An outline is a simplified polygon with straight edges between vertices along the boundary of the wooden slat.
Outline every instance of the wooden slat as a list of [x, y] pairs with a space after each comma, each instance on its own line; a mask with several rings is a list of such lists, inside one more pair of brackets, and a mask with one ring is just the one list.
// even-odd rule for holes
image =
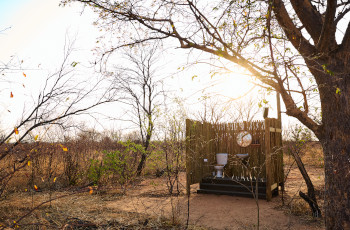
[[[235, 123], [219, 123], [217, 124], [203, 123], [190, 120], [186, 120], [186, 177], [187, 179], [186, 188], [189, 193], [191, 184], [198, 183], [204, 177], [212, 174], [214, 170], [213, 165], [216, 165], [216, 153], [221, 152], [227, 152], [229, 155], [229, 159], [224, 171], [227, 176], [239, 176], [243, 175], [247, 177], [252, 173], [254, 177], [263, 178], [267, 180], [268, 188], [283, 181], [283, 154], [280, 147], [282, 146], [281, 125], [277, 119], [267, 118], [264, 122], [258, 121]], [[255, 145], [248, 146], [243, 148], [238, 145], [236, 139], [239, 132], [244, 130], [248, 131], [252, 136]], [[259, 168], [259, 175], [255, 172], [244, 169], [235, 156], [238, 153], [249, 153], [250, 157], [249, 162], [251, 168]], [[272, 196], [271, 191], [267, 191], [267, 200], [270, 200]], [[208, 162], [204, 163], [204, 159], [208, 159]]]

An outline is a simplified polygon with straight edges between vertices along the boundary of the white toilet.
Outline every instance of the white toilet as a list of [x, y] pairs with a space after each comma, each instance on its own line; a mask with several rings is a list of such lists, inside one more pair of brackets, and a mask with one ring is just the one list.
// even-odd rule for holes
[[227, 163], [228, 157], [228, 153], [217, 153], [216, 156], [217, 161], [217, 165], [214, 166], [214, 169], [217, 171], [216, 176], [218, 178], [222, 178], [223, 176], [223, 171], [224, 167]]

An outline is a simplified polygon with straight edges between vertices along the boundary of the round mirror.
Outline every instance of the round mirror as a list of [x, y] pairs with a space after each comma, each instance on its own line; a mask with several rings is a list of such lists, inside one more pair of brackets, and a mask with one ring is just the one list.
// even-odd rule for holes
[[242, 147], [246, 147], [250, 145], [252, 142], [252, 136], [249, 132], [245, 131], [242, 131], [238, 133], [237, 137], [237, 141], [238, 145]]

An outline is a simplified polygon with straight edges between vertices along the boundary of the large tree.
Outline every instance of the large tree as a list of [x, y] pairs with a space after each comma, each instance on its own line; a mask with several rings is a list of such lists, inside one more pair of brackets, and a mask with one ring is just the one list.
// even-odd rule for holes
[[158, 47], [156, 43], [152, 46], [144, 47], [140, 45], [124, 52], [124, 59], [119, 60], [123, 60], [123, 64], [115, 67], [116, 74], [113, 74], [113, 78], [112, 85], [118, 92], [120, 96], [120, 102], [128, 106], [126, 113], [130, 119], [129, 121], [135, 125], [139, 131], [139, 135], [141, 139], [144, 151], [141, 155], [141, 159], [137, 168], [137, 176], [141, 175], [145, 165], [149, 153], [149, 149], [155, 126], [155, 122], [158, 115], [158, 111], [165, 98], [165, 93], [163, 89], [163, 81], [156, 75], [160, 67], [155, 65], [159, 59]]
[[[350, 10], [350, 2], [345, 0], [229, 0], [204, 1], [198, 0], [130, 0], [126, 1], [88, 0], [75, 0], [92, 7], [99, 15], [100, 26], [110, 29], [119, 37], [118, 42], [112, 49], [145, 41], [162, 39], [175, 40], [180, 48], [198, 50], [212, 55], [245, 68], [269, 90], [274, 90], [281, 94], [288, 115], [296, 118], [314, 132], [322, 144], [324, 152], [325, 168], [325, 220], [328, 229], [350, 229], [350, 75], [350, 65], [348, 64], [350, 56], [350, 27], [346, 18]], [[316, 118], [311, 99], [316, 97], [319, 101], [321, 118]]]

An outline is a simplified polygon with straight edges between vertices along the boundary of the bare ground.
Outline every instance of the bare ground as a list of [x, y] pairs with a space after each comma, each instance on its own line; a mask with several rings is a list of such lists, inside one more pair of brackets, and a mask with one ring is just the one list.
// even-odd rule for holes
[[[29, 229], [41, 229], [62, 228], [74, 218], [81, 220], [89, 221], [102, 229], [163, 229], [167, 228], [176, 229], [184, 228], [188, 217], [188, 200], [186, 195], [181, 195], [177, 197], [168, 195], [166, 184], [167, 178], [145, 178], [141, 183], [129, 188], [126, 195], [122, 196], [119, 190], [113, 188], [95, 192], [91, 196], [89, 192], [60, 199], [52, 202], [50, 208], [48, 203], [22, 221], [23, 224], [36, 223], [35, 228], [31, 224]], [[189, 202], [189, 223], [192, 229], [257, 229], [257, 204], [254, 199], [221, 195], [196, 194], [197, 185], [193, 185]], [[307, 212], [308, 207], [293, 200], [289, 208], [281, 206], [281, 196], [277, 196], [270, 203], [259, 199], [260, 229], [322, 229], [322, 221], [313, 219]], [[48, 200], [49, 194], [45, 192], [32, 194], [28, 192], [14, 194], [0, 202], [0, 223], [8, 225], [36, 205], [43, 201]], [[291, 172], [287, 187], [287, 194], [286, 201], [291, 202], [291, 194], [296, 193], [299, 188], [304, 186], [296, 168], [295, 167]], [[310, 170], [313, 179], [317, 179], [321, 169]], [[184, 172], [179, 180], [184, 184]], [[65, 193], [55, 192], [52, 196], [57, 196]], [[21, 228], [26, 228], [30, 225], [22, 225]], [[296, 203], [297, 208], [293, 208], [293, 202]]]
[[[19, 229], [151, 229], [184, 229], [188, 220], [190, 229], [257, 229], [258, 221], [257, 204], [254, 199], [221, 195], [196, 194], [198, 185], [192, 185], [188, 211], [188, 198], [184, 193], [185, 173], [180, 173], [179, 188], [182, 193], [178, 196], [170, 196], [167, 189], [167, 177], [146, 177], [137, 183], [128, 187], [126, 195], [122, 195], [120, 190], [114, 187], [108, 188], [100, 188], [91, 194], [87, 191], [83, 193], [68, 196], [45, 204], [31, 213], [18, 224]], [[258, 200], [259, 210], [259, 221], [260, 229], [311, 229], [324, 229], [323, 220], [312, 218], [308, 205], [298, 195], [299, 190], [306, 192], [306, 186], [299, 171], [295, 165], [290, 168], [291, 159], [287, 155], [284, 159], [285, 165], [285, 173], [289, 172], [286, 184], [286, 191], [283, 197], [285, 205], [282, 205], [282, 195], [276, 196], [270, 203], [263, 200]], [[22, 216], [38, 205], [50, 198], [49, 192], [22, 191], [13, 194], [0, 201], [0, 228], [11, 225]], [[314, 184], [319, 197], [323, 197], [324, 183], [324, 173], [322, 157], [322, 151], [319, 146], [312, 146], [303, 158], [307, 170]], [[68, 194], [68, 191], [52, 192], [52, 197]], [[322, 198], [319, 198], [319, 203], [322, 209], [323, 203]]]

